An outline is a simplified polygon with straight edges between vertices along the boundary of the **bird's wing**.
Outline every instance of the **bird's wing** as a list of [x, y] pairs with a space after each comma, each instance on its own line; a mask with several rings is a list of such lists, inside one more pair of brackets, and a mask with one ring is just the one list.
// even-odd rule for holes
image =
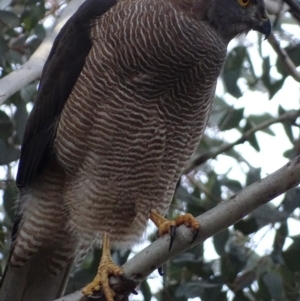
[[51, 51], [43, 69], [38, 93], [36, 101], [27, 123], [23, 139], [19, 166], [16, 183], [19, 188], [29, 185], [36, 175], [43, 171], [49, 160], [53, 154], [53, 143], [56, 133], [57, 123], [63, 108], [76, 82], [85, 63], [85, 59], [89, 52], [92, 46], [89, 33], [92, 21], [104, 14], [113, 6], [117, 3], [117, 0], [86, 0], [77, 11], [69, 20], [60, 32], [55, 40]]

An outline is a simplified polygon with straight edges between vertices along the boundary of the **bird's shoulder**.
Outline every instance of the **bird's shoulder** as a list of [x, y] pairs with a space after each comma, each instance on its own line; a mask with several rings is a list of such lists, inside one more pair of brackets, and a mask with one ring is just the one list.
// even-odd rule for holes
[[35, 177], [45, 169], [49, 161], [49, 157], [53, 157], [53, 143], [56, 133], [56, 129], [59, 117], [70, 94], [78, 78], [85, 63], [85, 60], [92, 46], [90, 38], [90, 30], [92, 21], [104, 14], [117, 3], [117, 0], [86, 0], [77, 11], [67, 22], [61, 30], [54, 42], [52, 48], [44, 66], [42, 73], [38, 92], [34, 107], [30, 115], [26, 126], [22, 144], [21, 153], [17, 177], [17, 185], [21, 188], [30, 184]]

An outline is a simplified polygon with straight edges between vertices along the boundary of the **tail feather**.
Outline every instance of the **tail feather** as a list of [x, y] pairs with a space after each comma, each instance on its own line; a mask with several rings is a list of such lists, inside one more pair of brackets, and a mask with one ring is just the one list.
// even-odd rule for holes
[[62, 296], [64, 292], [69, 276], [72, 264], [68, 263], [65, 268], [55, 275], [54, 275], [49, 272], [50, 256], [53, 251], [46, 248], [38, 250], [26, 264], [21, 267], [14, 267], [9, 262], [1, 282], [0, 295], [0, 301], [52, 301]]

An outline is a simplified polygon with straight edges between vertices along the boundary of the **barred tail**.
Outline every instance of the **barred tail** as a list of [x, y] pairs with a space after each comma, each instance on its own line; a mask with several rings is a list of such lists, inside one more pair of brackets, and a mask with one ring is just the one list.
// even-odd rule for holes
[[9, 260], [3, 276], [1, 280], [0, 295], [0, 301], [52, 301], [62, 296], [64, 292], [70, 273], [71, 263], [65, 266], [65, 268], [55, 275], [49, 271], [49, 266], [51, 264], [51, 255], [53, 251], [48, 248], [42, 248], [37, 252], [23, 266], [19, 267], [14, 267]]

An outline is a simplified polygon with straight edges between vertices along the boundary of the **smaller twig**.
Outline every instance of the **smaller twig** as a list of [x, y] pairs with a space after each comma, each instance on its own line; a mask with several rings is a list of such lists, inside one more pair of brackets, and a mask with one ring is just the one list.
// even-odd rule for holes
[[41, 44], [27, 62], [23, 64], [20, 68], [14, 71], [2, 78], [0, 78], [0, 89], [1, 93], [0, 98], [0, 105], [7, 99], [12, 95], [33, 81], [40, 77], [41, 72], [45, 62], [47, 58], [51, 48], [54, 40], [56, 36], [65, 23], [75, 12], [81, 4], [82, 4], [83, 0], [73, 0], [62, 12], [60, 17], [58, 18], [55, 26], [52, 31], [48, 33], [46, 37]]
[[285, 50], [281, 48], [280, 44], [279, 43], [276, 39], [273, 33], [271, 33], [268, 38], [268, 41], [273, 48], [276, 53], [277, 53], [278, 57], [281, 61], [287, 73], [291, 76], [298, 82], [300, 82], [300, 72], [297, 71], [296, 67]]
[[283, 6], [283, 4], [282, 0], [265, 0], [264, 3], [265, 1], [266, 10], [269, 15], [278, 15], [282, 13], [282, 12], [284, 13], [287, 8], [288, 5]]
[[189, 175], [187, 175], [187, 177], [191, 184], [192, 184], [198, 188], [199, 188], [199, 190], [203, 192], [206, 196], [212, 200], [217, 203], [221, 203], [223, 200], [213, 195], [205, 186], [202, 182], [198, 180], [196, 181], [194, 177], [192, 177]]
[[291, 9], [291, 13], [295, 14], [297, 17], [298, 21], [300, 21], [300, 5], [298, 1], [294, 0], [284, 0], [285, 3], [289, 5]]
[[254, 134], [258, 131], [268, 127], [273, 124], [282, 122], [287, 121], [293, 121], [297, 119], [300, 115], [300, 110], [291, 110], [275, 118], [270, 119], [257, 125], [253, 127], [249, 130], [245, 132], [242, 136], [235, 141], [231, 143], [225, 144], [220, 147], [216, 149], [201, 155], [192, 160], [190, 164], [186, 168], [183, 172], [183, 174], [187, 174], [200, 165], [204, 163], [210, 159], [214, 159], [220, 154], [225, 152], [231, 149], [235, 146], [241, 144], [245, 142]]

